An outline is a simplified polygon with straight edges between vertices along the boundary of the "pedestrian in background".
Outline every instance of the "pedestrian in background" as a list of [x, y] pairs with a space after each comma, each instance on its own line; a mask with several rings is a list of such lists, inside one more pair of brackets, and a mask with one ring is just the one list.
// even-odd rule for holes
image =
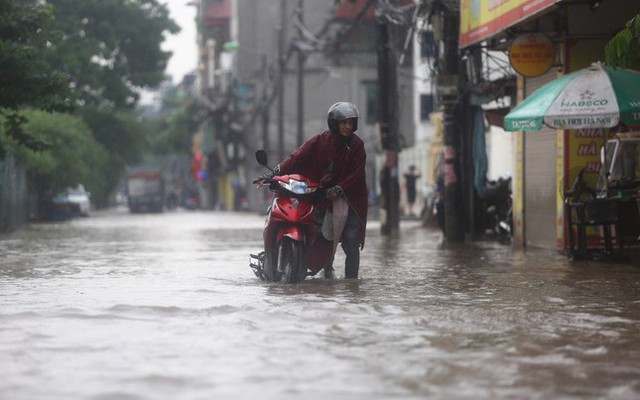
[[416, 199], [416, 182], [420, 177], [420, 173], [416, 169], [415, 165], [410, 165], [408, 170], [404, 173], [407, 204], [407, 210], [406, 215], [410, 216], [414, 215], [413, 209]]

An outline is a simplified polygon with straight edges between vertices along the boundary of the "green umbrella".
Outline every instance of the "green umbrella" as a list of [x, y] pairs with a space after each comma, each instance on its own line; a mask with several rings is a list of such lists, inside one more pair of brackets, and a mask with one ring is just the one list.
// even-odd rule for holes
[[589, 67], [559, 78], [541, 87], [510, 112], [505, 118], [505, 131], [536, 131], [542, 129], [543, 125], [559, 129], [612, 128], [621, 122], [627, 125], [640, 125], [640, 72], [626, 69], [615, 68], [598, 63], [594, 63]]

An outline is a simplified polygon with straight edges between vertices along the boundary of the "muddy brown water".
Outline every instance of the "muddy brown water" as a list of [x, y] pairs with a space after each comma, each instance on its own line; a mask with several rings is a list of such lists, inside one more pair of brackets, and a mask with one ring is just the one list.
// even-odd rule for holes
[[344, 280], [341, 252], [336, 259], [337, 279], [330, 281], [314, 277], [298, 285], [266, 284], [257, 279], [248, 266], [249, 253], [259, 251], [264, 218], [254, 214], [179, 211], [137, 216], [118, 208], [65, 223], [35, 224], [0, 238], [0, 398], [5, 399], [328, 399], [640, 399], [640, 269], [634, 266], [592, 262], [571, 263], [561, 254], [540, 251], [518, 252], [490, 241], [443, 247], [439, 231], [420, 227], [417, 222], [403, 221], [398, 237], [382, 237], [374, 220], [370, 224], [358, 280]]

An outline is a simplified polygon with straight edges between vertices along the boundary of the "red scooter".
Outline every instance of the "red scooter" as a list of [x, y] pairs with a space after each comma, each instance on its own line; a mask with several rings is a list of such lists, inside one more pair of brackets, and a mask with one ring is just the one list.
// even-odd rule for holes
[[[296, 283], [303, 281], [308, 275], [314, 275], [332, 262], [335, 248], [332, 241], [326, 239], [321, 232], [322, 220], [327, 203], [322, 185], [299, 174], [257, 178], [253, 183], [261, 187], [267, 186], [275, 193], [272, 202], [267, 212], [267, 222], [263, 233], [264, 241], [264, 251], [250, 255], [250, 266], [258, 278], [271, 282]], [[273, 171], [267, 164], [267, 156], [263, 149], [255, 153], [259, 164]]]

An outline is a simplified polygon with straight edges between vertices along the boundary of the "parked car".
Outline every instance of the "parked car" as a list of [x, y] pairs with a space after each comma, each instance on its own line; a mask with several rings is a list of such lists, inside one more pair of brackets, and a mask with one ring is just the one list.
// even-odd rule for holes
[[88, 216], [90, 209], [90, 193], [86, 191], [82, 184], [79, 184], [75, 187], [68, 187], [53, 198], [54, 204], [65, 207], [69, 210], [72, 215]]

